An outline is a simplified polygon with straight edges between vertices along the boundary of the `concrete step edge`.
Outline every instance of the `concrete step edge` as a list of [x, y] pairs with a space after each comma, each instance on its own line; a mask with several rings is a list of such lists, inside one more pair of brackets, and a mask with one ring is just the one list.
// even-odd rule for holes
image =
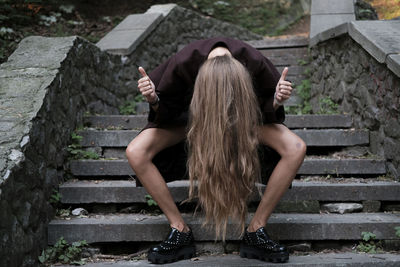
[[[294, 181], [291, 189], [286, 192], [281, 201], [290, 201], [294, 202], [309, 201], [338, 201], [342, 202], [347, 201], [400, 201], [400, 183], [396, 182], [381, 182], [381, 181], [366, 183], [338, 183], [316, 182], [304, 182]], [[61, 203], [66, 204], [113, 203], [146, 203], [145, 195], [148, 194], [143, 187], [136, 187], [135, 181], [119, 180], [103, 181], [79, 180], [67, 182], [59, 186], [59, 191], [61, 195]], [[167, 184], [173, 197], [176, 202], [180, 202], [188, 198], [189, 181], [175, 181]], [[258, 190], [254, 190], [252, 201], [259, 201]], [[259, 185], [262, 191], [265, 189], [265, 185]]]
[[[361, 240], [361, 232], [371, 232], [375, 234], [377, 239], [400, 239], [395, 234], [395, 228], [400, 222], [400, 214], [382, 213], [325, 214], [298, 214], [272, 214], [268, 221], [267, 228], [272, 238], [280, 240]], [[164, 215], [122, 214], [105, 215], [99, 214], [92, 215], [88, 218], [72, 218], [68, 220], [54, 219], [48, 224], [48, 244], [53, 244], [62, 236], [69, 242], [80, 240], [85, 240], [89, 243], [102, 242], [115, 242], [130, 241], [134, 242], [153, 241], [162, 241], [169, 230], [169, 223]], [[181, 214], [193, 230], [196, 241], [215, 241], [214, 229], [202, 228], [203, 219], [199, 214], [195, 217], [191, 214]], [[230, 221], [228, 226], [226, 240], [241, 240], [235, 224]], [[253, 216], [249, 215], [247, 222]]]
[[[365, 174], [377, 175], [386, 174], [385, 160], [381, 159], [356, 159], [348, 158], [344, 159], [324, 158], [306, 158], [298, 172], [299, 175], [326, 175], [330, 174], [335, 175], [343, 175], [347, 174], [352, 175], [367, 175]], [[70, 161], [70, 169], [73, 175], [78, 176], [131, 176], [135, 174], [125, 159], [120, 159], [118, 160], [74, 160]]]
[[[369, 131], [367, 130], [330, 129], [296, 129], [292, 131], [302, 138], [306, 142], [308, 147], [323, 146], [321, 147], [338, 146], [348, 146], [365, 145], [369, 144]], [[139, 134], [139, 130], [83, 130], [78, 132], [78, 135], [84, 137], [80, 143], [83, 147], [125, 147]]]
[[[285, 124], [290, 128], [350, 128], [352, 125], [352, 117], [348, 115], [337, 114], [333, 115], [313, 115], [286, 115]], [[141, 128], [145, 126], [147, 122], [147, 115], [94, 115], [90, 116], [84, 116], [84, 125], [101, 128], [114, 127], [120, 127], [123, 129], [128, 129]]]
[[[287, 267], [363, 267], [394, 267], [400, 265], [400, 255], [388, 253], [372, 254], [345, 252], [343, 253], [318, 253], [298, 256], [296, 255], [290, 255], [289, 262], [277, 264], [278, 263], [265, 262], [255, 259], [242, 258], [238, 255], [234, 254], [212, 255], [196, 256], [196, 260], [192, 259], [184, 260], [168, 264], [169, 267], [184, 267], [188, 266], [211, 267], [240, 267], [244, 266], [249, 267], [274, 267], [278, 266]], [[114, 267], [129, 267], [133, 266], [152, 267], [155, 265], [146, 260], [140, 260], [136, 261], [116, 261], [111, 262], [105, 261], [85, 264], [86, 267], [103, 267], [107, 266]], [[73, 265], [57, 265], [63, 267], [71, 266]]]

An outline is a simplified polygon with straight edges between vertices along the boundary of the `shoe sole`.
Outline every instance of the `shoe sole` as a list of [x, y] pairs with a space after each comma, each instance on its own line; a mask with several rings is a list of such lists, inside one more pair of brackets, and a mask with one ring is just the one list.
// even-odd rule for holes
[[245, 258], [254, 259], [258, 259], [264, 261], [268, 261], [276, 263], [283, 263], [288, 261], [289, 260], [289, 256], [288, 252], [276, 252], [266, 253], [264, 250], [246, 246], [242, 245], [240, 247], [240, 257]]
[[170, 263], [181, 260], [188, 259], [195, 257], [196, 253], [196, 251], [195, 246], [191, 246], [189, 247], [185, 247], [177, 251], [177, 253], [168, 255], [158, 254], [160, 253], [150, 252], [148, 255], [148, 260], [152, 263], [157, 264], [161, 264]]

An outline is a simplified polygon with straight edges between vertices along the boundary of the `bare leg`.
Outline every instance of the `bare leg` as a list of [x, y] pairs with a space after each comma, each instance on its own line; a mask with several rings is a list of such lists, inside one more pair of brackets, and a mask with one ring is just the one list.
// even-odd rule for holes
[[257, 209], [248, 227], [248, 232], [253, 232], [265, 225], [273, 210], [283, 195], [290, 185], [302, 163], [306, 152], [306, 145], [303, 140], [287, 128], [286, 126], [278, 124], [262, 125], [259, 130], [259, 137], [260, 143], [267, 145], [277, 151], [282, 156], [271, 175], [264, 193]]
[[157, 168], [152, 162], [152, 160], [156, 154], [165, 148], [176, 144], [185, 138], [185, 131], [184, 126], [180, 128], [165, 129], [155, 128], [147, 129], [141, 132], [128, 146], [126, 150], [128, 161], [143, 185], [148, 192], [158, 204], [160, 208], [166, 216], [172, 227], [185, 232], [189, 230], [182, 217], [176, 205], [164, 180]]

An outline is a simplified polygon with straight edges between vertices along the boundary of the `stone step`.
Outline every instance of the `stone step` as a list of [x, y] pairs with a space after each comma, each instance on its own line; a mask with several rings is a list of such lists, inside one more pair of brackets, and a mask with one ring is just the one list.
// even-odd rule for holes
[[[340, 146], [346, 146], [367, 145], [369, 142], [369, 134], [368, 130], [356, 130], [334, 129], [326, 129], [322, 130], [316, 129], [307, 130], [297, 129], [292, 131], [305, 141], [308, 147], [323, 146], [321, 147]], [[136, 130], [84, 130], [78, 132], [78, 135], [82, 136], [83, 138], [80, 144], [84, 147], [126, 147], [140, 132]]]
[[[381, 175], [386, 173], [385, 161], [378, 159], [346, 159], [324, 158], [306, 158], [299, 171], [298, 172], [299, 175], [325, 175], [329, 174], [334, 175]], [[74, 176], [130, 176], [135, 174], [126, 160], [117, 159], [119, 160], [74, 160], [70, 161], [70, 170]]]
[[[278, 263], [265, 262], [255, 259], [242, 258], [238, 255], [233, 254], [209, 255], [199, 256], [193, 259], [184, 260], [168, 264], [169, 267], [185, 267], [189, 266], [208, 267], [262, 267], [282, 267], [344, 267], [393, 267], [400, 266], [400, 255], [388, 253], [372, 254], [344, 252], [342, 253], [321, 253], [302, 255], [290, 255], [290, 260], [286, 263], [276, 264]], [[88, 267], [103, 267], [107, 266], [114, 267], [130, 267], [134, 266], [149, 267], [153, 267], [155, 265], [146, 260], [136, 260], [134, 261], [104, 261], [93, 263], [88, 263], [83, 266]], [[62, 267], [72, 267], [72, 265], [56, 265]]]
[[[325, 214], [278, 214], [271, 214], [268, 223], [268, 231], [273, 239], [282, 240], [361, 240], [361, 232], [371, 232], [375, 234], [377, 239], [400, 239], [395, 233], [395, 228], [400, 222], [400, 214], [382, 213]], [[62, 236], [69, 242], [85, 240], [89, 243], [106, 242], [135, 242], [162, 241], [170, 228], [165, 215], [123, 214], [104, 215], [100, 214], [92, 214], [87, 218], [53, 219], [48, 226], [48, 243], [52, 245]], [[192, 227], [196, 241], [215, 241], [215, 235], [213, 229], [202, 228], [203, 218], [189, 214], [183, 214], [183, 219]], [[235, 230], [236, 224], [229, 223], [225, 240], [239, 240], [239, 235]]]
[[[379, 201], [400, 201], [400, 183], [396, 182], [380, 182], [382, 181], [363, 183], [335, 183], [294, 181], [291, 189], [286, 192], [280, 201], [290, 201], [294, 202], [307, 201], [364, 201], [368, 200]], [[135, 181], [119, 180], [104, 180], [100, 181], [86, 180], [75, 180], [68, 181], [59, 186], [59, 191], [61, 195], [61, 202], [65, 204], [102, 203], [146, 203], [145, 195], [148, 194], [143, 187], [136, 187]], [[175, 202], [180, 202], [188, 198], [189, 181], [175, 181], [167, 184]], [[255, 190], [252, 199], [259, 201], [259, 196], [257, 190]], [[265, 185], [260, 185], [262, 191], [265, 189]]]
[[[292, 129], [299, 128], [350, 128], [352, 125], [352, 120], [351, 116], [345, 115], [286, 115], [285, 123], [288, 127]], [[99, 116], [84, 116], [84, 126], [107, 129], [105, 128], [116, 129], [130, 129], [141, 129], [146, 125], [147, 121], [147, 115], [103, 115]]]

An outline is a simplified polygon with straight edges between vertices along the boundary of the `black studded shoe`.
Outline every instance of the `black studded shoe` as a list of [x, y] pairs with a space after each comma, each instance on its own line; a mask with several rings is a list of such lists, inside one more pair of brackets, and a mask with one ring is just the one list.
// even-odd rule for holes
[[165, 241], [158, 245], [151, 248], [148, 252], [148, 260], [152, 263], [161, 264], [173, 262], [184, 259], [189, 259], [195, 256], [196, 249], [195, 248], [193, 234], [191, 228], [188, 233], [178, 231], [176, 228], [172, 228], [168, 235]]
[[246, 230], [240, 245], [240, 255], [242, 258], [259, 259], [265, 261], [277, 262], [281, 263], [289, 261], [289, 255], [288, 251], [286, 247], [270, 239], [264, 227], [260, 227], [256, 232], [249, 232]]

